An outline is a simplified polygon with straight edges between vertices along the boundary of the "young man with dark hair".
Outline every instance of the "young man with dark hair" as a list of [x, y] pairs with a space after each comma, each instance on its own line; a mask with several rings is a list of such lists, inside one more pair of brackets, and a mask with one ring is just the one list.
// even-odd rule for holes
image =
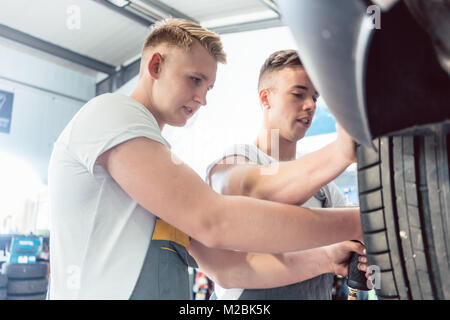
[[[253, 144], [237, 145], [228, 149], [223, 156], [209, 166], [207, 172], [207, 179], [216, 191], [225, 195], [243, 195], [266, 200], [312, 208], [331, 207], [346, 207], [344, 197], [335, 184], [329, 183], [340, 174], [356, 159], [354, 142], [348, 134], [338, 127], [338, 139], [323, 148], [296, 160], [297, 142], [304, 137], [311, 124], [316, 108], [316, 102], [319, 95], [309, 78], [295, 49], [276, 52], [269, 56], [261, 68], [258, 84], [259, 99], [263, 109], [264, 116], [262, 125]], [[308, 250], [308, 256], [303, 263], [302, 275], [310, 275], [299, 279], [298, 283], [287, 286], [268, 285], [269, 280], [263, 285], [257, 282], [234, 282], [234, 288], [248, 288], [227, 290], [216, 285], [216, 296], [221, 299], [330, 299], [334, 274], [347, 275], [345, 257], [350, 258], [350, 252], [342, 256], [342, 264], [337, 268], [331, 268], [324, 272], [317, 267], [326, 250], [317, 249]], [[277, 278], [275, 271], [271, 275], [267, 274], [268, 279]], [[279, 235], [271, 233], [275, 242]], [[320, 232], [335, 232], [332, 230], [321, 230]], [[252, 254], [248, 253], [247, 259], [252, 259]], [[337, 223], [335, 230], [341, 227]], [[235, 277], [242, 279], [237, 273]], [[360, 260], [366, 262], [365, 257]]]

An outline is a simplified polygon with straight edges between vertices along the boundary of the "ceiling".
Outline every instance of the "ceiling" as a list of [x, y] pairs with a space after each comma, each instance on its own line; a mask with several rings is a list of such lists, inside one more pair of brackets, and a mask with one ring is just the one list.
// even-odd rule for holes
[[[171, 16], [190, 19], [220, 34], [260, 29], [282, 25], [279, 15], [272, 0], [132, 0], [128, 1], [120, 0], [16, 0], [12, 1], [2, 1], [0, 5], [0, 44], [11, 41], [56, 58], [98, 73], [105, 78], [109, 78], [139, 60], [142, 43], [148, 33], [149, 27], [154, 21]], [[127, 72], [131, 75], [137, 71], [134, 66], [133, 72]]]

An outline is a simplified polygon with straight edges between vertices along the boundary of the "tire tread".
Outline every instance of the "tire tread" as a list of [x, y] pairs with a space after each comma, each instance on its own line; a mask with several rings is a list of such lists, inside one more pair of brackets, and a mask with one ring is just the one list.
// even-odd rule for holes
[[448, 215], [450, 211], [448, 153], [447, 149], [448, 131], [443, 134], [439, 132], [430, 136], [398, 136], [377, 138], [373, 142], [378, 152], [368, 148], [357, 146], [358, 164], [358, 182], [362, 227], [369, 265], [379, 265], [382, 277], [380, 289], [376, 289], [379, 299], [450, 299], [450, 223]]

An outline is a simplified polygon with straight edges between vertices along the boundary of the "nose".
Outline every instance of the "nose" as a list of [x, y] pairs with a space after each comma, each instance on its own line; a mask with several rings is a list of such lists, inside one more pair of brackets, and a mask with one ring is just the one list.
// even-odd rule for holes
[[316, 102], [314, 101], [312, 97], [310, 97], [304, 101], [303, 108], [306, 111], [314, 112], [316, 108]]
[[207, 96], [207, 89], [205, 90], [199, 90], [196, 94], [194, 98], [194, 101], [200, 104], [200, 106], [205, 106], [207, 103], [206, 94]]

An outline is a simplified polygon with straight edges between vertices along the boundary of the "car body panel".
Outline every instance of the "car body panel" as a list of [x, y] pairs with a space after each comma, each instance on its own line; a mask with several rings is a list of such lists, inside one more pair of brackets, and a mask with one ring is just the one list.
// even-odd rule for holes
[[[289, 26], [298, 45], [299, 55], [312, 81], [324, 99], [330, 111], [337, 120], [353, 137], [357, 142], [368, 147], [372, 145], [372, 140], [383, 135], [412, 134], [424, 129], [432, 129], [438, 124], [448, 125], [450, 116], [450, 78], [442, 66], [442, 56], [436, 55], [436, 39], [442, 39], [442, 34], [438, 37], [424, 27], [410, 11], [410, 1], [391, 1], [382, 8], [367, 0], [301, 0], [278, 0], [277, 2], [284, 22]], [[439, 27], [433, 29], [441, 32], [448, 20], [440, 19]], [[441, 7], [430, 6], [428, 18]], [[445, 5], [437, 3], [442, 6], [442, 11], [449, 10]]]

